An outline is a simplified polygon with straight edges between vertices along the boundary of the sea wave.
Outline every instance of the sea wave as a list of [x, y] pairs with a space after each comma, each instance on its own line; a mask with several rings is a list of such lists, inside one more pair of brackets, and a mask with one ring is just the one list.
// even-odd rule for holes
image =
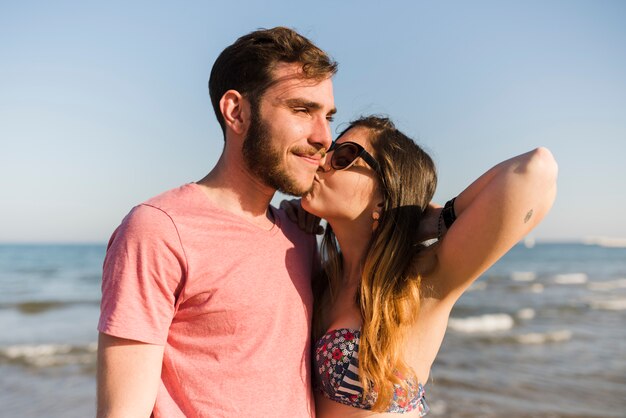
[[596, 300], [591, 300], [589, 304], [592, 309], [601, 310], [606, 310], [615, 311], [626, 310], [626, 298], [620, 299]]
[[554, 282], [558, 284], [568, 285], [581, 284], [587, 283], [588, 279], [587, 274], [583, 273], [569, 273], [567, 274], [558, 274], [554, 276]]
[[487, 282], [485, 281], [476, 281], [478, 282], [474, 282], [467, 290], [468, 291], [481, 291], [486, 289], [487, 287]]
[[488, 314], [463, 318], [450, 318], [448, 325], [449, 328], [456, 331], [468, 333], [489, 332], [502, 331], [507, 330], [512, 328], [514, 324], [514, 320], [510, 315], [503, 313], [497, 314]]
[[557, 331], [543, 333], [532, 333], [520, 334], [513, 337], [516, 342], [522, 344], [542, 344], [556, 342], [562, 342], [567, 341], [571, 339], [573, 335], [572, 331], [568, 330], [561, 330]]
[[620, 279], [608, 281], [592, 282], [587, 284], [587, 288], [594, 291], [607, 291], [614, 290], [620, 288], [626, 288], [626, 278], [624, 279]]
[[0, 309], [15, 309], [24, 314], [37, 314], [46, 312], [51, 310], [60, 309], [72, 306], [85, 305], [94, 306], [99, 304], [99, 301], [93, 300], [60, 301], [58, 300], [37, 300], [33, 301], [25, 301], [14, 303], [4, 303], [0, 304]]
[[530, 308], [524, 308], [519, 310], [516, 314], [517, 318], [527, 320], [532, 319], [535, 317], [536, 313], [534, 309]]
[[583, 242], [587, 245], [597, 245], [601, 247], [610, 248], [626, 248], [626, 238], [608, 237], [587, 237]]
[[44, 266], [40, 266], [34, 265], [36, 266], [23, 267], [13, 270], [17, 273], [25, 275], [36, 275], [46, 277], [52, 276], [60, 272], [60, 268], [56, 267]]
[[31, 367], [42, 368], [71, 365], [92, 365], [95, 361], [95, 354], [97, 350], [97, 342], [80, 345], [57, 344], [21, 345], [15, 345], [0, 347], [0, 363], [18, 364]]
[[510, 278], [514, 281], [523, 282], [534, 281], [538, 275], [534, 272], [530, 271], [521, 271], [519, 272], [515, 271], [511, 273]]
[[571, 330], [564, 329], [560, 330], [543, 332], [515, 333], [507, 333], [482, 335], [477, 338], [485, 344], [494, 345], [538, 345], [565, 342], [571, 340], [573, 336], [573, 332]]

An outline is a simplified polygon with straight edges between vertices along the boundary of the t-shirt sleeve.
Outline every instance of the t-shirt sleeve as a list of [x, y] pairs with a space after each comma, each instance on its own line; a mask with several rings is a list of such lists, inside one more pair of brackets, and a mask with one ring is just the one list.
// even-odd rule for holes
[[164, 345], [167, 340], [168, 331], [176, 309], [176, 300], [184, 281], [186, 266], [184, 254], [176, 227], [171, 217], [158, 208], [144, 204], [136, 207], [129, 213], [114, 233], [110, 240], [103, 268], [101, 312], [98, 328], [100, 332], [117, 337], [153, 344]]

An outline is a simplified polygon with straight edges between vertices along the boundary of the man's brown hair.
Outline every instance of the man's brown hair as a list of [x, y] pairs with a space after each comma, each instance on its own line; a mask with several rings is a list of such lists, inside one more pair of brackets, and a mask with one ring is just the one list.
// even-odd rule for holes
[[225, 133], [225, 123], [220, 108], [219, 103], [225, 92], [231, 89], [236, 90], [249, 100], [254, 107], [258, 109], [258, 104], [263, 94], [272, 83], [272, 71], [278, 62], [302, 64], [302, 78], [322, 80], [335, 74], [337, 70], [337, 64], [323, 51], [306, 38], [293, 30], [285, 27], [277, 27], [270, 29], [261, 29], [242, 36], [219, 55], [212, 68], [209, 80], [209, 91], [213, 107], [223, 132]]

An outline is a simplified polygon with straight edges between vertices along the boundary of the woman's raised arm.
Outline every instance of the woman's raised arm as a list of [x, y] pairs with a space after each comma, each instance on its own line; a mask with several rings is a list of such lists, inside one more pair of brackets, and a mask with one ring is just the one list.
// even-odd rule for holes
[[476, 278], [491, 266], [540, 222], [552, 206], [556, 193], [557, 165], [550, 151], [545, 148], [539, 148], [502, 162], [486, 172], [465, 189], [455, 200], [454, 207], [457, 218], [443, 237], [437, 249], [438, 264], [431, 276], [433, 285], [441, 299], [454, 303]]

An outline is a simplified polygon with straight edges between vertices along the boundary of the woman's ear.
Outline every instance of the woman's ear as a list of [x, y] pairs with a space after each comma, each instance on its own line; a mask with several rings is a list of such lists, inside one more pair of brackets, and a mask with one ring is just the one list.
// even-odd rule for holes
[[220, 110], [224, 119], [225, 126], [237, 134], [241, 135], [245, 133], [249, 124], [250, 114], [250, 108], [249, 101], [236, 90], [229, 90], [225, 92], [220, 101]]

